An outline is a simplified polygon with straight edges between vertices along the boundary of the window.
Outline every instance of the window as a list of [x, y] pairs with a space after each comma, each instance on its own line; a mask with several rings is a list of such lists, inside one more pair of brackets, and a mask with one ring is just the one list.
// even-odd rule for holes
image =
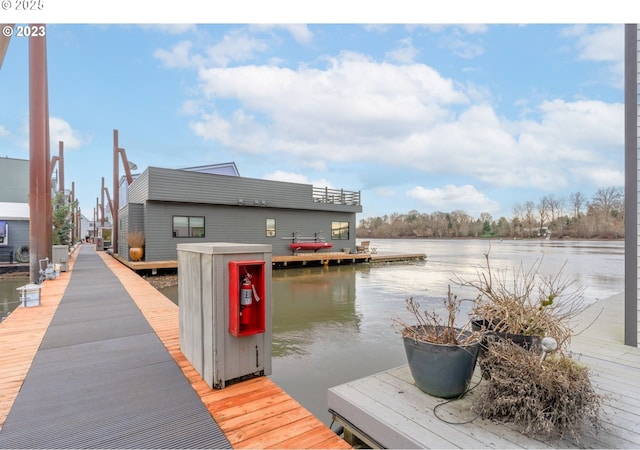
[[173, 231], [172, 233], [173, 237], [205, 237], [205, 218], [197, 216], [173, 216]]
[[276, 219], [272, 218], [267, 218], [266, 221], [266, 236], [269, 237], [275, 237], [276, 235]]
[[349, 222], [345, 221], [333, 221], [331, 228], [331, 240], [349, 240]]

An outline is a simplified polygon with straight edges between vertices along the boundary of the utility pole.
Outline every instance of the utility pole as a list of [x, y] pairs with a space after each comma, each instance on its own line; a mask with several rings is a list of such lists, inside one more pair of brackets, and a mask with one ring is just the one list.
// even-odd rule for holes
[[30, 162], [29, 166], [30, 184], [29, 204], [30, 210], [29, 252], [30, 260], [30, 280], [33, 284], [39, 282], [40, 259], [45, 259], [50, 251], [49, 243], [52, 239], [51, 227], [47, 228], [47, 224], [52, 224], [51, 211], [51, 196], [50, 185], [48, 123], [49, 118], [48, 109], [48, 103], [46, 51], [46, 39], [44, 34], [29, 37], [29, 130]]

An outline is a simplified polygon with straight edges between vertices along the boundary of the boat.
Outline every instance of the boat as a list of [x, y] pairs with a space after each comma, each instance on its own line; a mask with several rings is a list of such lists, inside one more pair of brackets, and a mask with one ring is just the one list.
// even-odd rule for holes
[[317, 241], [305, 241], [301, 242], [294, 242], [289, 244], [289, 246], [293, 251], [304, 250], [310, 250], [317, 251], [323, 249], [327, 249], [332, 248], [333, 244], [331, 242]]

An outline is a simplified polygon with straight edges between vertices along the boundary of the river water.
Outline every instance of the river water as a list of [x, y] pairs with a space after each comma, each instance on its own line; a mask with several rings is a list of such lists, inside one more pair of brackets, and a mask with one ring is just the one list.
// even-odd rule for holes
[[[474, 293], [458, 288], [452, 281], [459, 277], [469, 280], [477, 276], [477, 269], [484, 266], [484, 253], [489, 252], [493, 268], [511, 271], [522, 263], [526, 269], [541, 259], [541, 272], [552, 274], [562, 269], [562, 273], [584, 289], [585, 302], [590, 303], [624, 291], [624, 241], [418, 240], [380, 240], [371, 240], [371, 247], [377, 248], [378, 253], [425, 253], [428, 259], [419, 262], [384, 264], [362, 264], [322, 267], [311, 267], [273, 270], [272, 278], [273, 318], [272, 379], [291, 396], [328, 425], [332, 421], [326, 405], [327, 388], [405, 364], [406, 360], [401, 338], [392, 325], [392, 318], [406, 318], [405, 300], [412, 296], [424, 306], [431, 305], [438, 307], [446, 294], [448, 284], [462, 298], [470, 298]], [[25, 283], [9, 286], [7, 281], [0, 281], [0, 302], [17, 301], [15, 287]], [[177, 287], [161, 290], [166, 296], [177, 302]]]
[[[540, 272], [553, 274], [562, 269], [562, 273], [584, 289], [585, 302], [590, 303], [624, 291], [624, 241], [610, 241], [387, 240], [371, 240], [371, 247], [376, 247], [379, 253], [425, 253], [428, 259], [419, 262], [384, 264], [362, 264], [273, 270], [272, 277], [273, 318], [272, 379], [292, 397], [328, 425], [331, 421], [326, 402], [327, 388], [396, 367], [407, 363], [402, 340], [391, 322], [394, 317], [406, 318], [405, 301], [410, 295], [424, 306], [432, 303], [437, 308], [446, 294], [448, 284], [462, 298], [470, 298], [474, 292], [458, 289], [452, 282], [457, 276], [469, 280], [476, 276], [478, 268], [484, 267], [484, 253], [489, 252], [493, 268], [511, 271], [522, 263], [526, 269], [542, 258]], [[163, 291], [171, 298], [177, 299], [177, 288]]]

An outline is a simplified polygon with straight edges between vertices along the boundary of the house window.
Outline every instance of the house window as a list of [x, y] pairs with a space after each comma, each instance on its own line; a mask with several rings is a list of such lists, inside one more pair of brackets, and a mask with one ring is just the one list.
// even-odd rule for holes
[[349, 221], [333, 221], [331, 229], [331, 240], [349, 240]]
[[266, 221], [266, 236], [269, 237], [275, 237], [276, 235], [276, 219], [274, 218], [267, 218]]
[[173, 237], [205, 237], [205, 218], [197, 216], [173, 216]]

